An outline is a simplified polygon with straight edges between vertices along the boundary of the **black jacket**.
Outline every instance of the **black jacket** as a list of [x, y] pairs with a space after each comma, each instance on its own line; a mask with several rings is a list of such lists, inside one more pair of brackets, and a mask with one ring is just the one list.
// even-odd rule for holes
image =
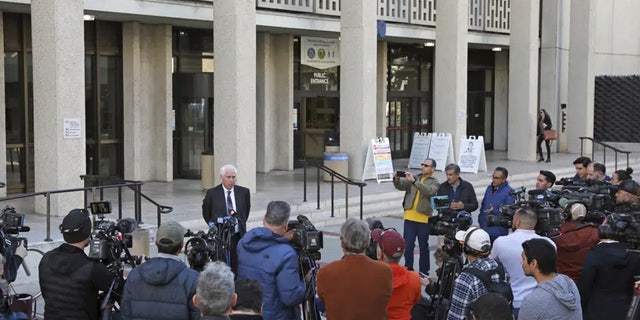
[[459, 177], [459, 185], [454, 193], [453, 187], [445, 181], [439, 185], [437, 195], [447, 195], [450, 201], [459, 201], [463, 202], [464, 206], [464, 211], [471, 213], [478, 209], [478, 203], [476, 194], [473, 185]]
[[539, 136], [543, 134], [543, 127], [544, 129], [544, 130], [548, 130], [552, 129], [552, 123], [550, 118], [548, 114], [545, 114], [545, 116], [541, 124], [540, 119], [540, 117], [538, 117], [537, 134]]
[[[203, 217], [206, 222], [216, 222], [216, 219], [227, 215], [226, 198], [225, 190], [221, 183], [217, 186], [208, 190], [202, 204], [202, 213]], [[247, 188], [236, 185], [234, 187], [233, 193], [235, 197], [236, 211], [236, 217], [238, 220], [240, 234], [243, 235], [246, 231], [246, 223], [248, 219], [251, 207], [250, 196], [250, 190]]]
[[45, 302], [44, 319], [53, 320], [59, 319], [64, 320], [93, 320], [99, 318], [98, 303], [98, 290], [107, 291], [109, 288], [114, 276], [103, 264], [89, 259], [82, 249], [67, 244], [63, 244], [57, 248], [44, 254], [39, 266], [39, 278], [40, 286]]

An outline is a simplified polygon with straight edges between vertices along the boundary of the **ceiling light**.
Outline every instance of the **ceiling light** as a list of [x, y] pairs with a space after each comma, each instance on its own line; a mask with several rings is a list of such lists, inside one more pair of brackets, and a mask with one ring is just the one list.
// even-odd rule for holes
[[435, 43], [433, 42], [425, 42], [424, 45], [426, 47], [434, 47], [435, 45]]
[[502, 48], [500, 47], [494, 47], [493, 46], [492, 51], [497, 52], [503, 51], [502, 50]]
[[95, 20], [95, 16], [93, 15], [84, 14], [83, 19], [84, 17], [84, 21], [93, 21]]

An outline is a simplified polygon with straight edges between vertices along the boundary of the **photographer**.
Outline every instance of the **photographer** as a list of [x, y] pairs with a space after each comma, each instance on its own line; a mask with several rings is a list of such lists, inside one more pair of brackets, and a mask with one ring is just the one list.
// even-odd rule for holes
[[514, 295], [513, 306], [513, 315], [517, 320], [520, 305], [524, 297], [534, 290], [536, 283], [535, 279], [525, 276], [521, 263], [522, 243], [528, 240], [536, 238], [547, 239], [555, 248], [555, 244], [548, 238], [536, 234], [534, 230], [537, 223], [537, 213], [530, 208], [518, 208], [513, 216], [512, 227], [513, 232], [509, 235], [498, 238], [493, 244], [490, 257], [502, 263], [510, 276], [511, 286]]
[[640, 185], [634, 181], [630, 179], [622, 181], [618, 186], [618, 190], [615, 194], [616, 202], [612, 211], [620, 213], [629, 212], [636, 212], [640, 211], [640, 200], [638, 196], [640, 192]]
[[460, 167], [456, 164], [450, 163], [445, 168], [446, 177], [447, 181], [439, 186], [437, 194], [440, 195], [447, 195], [450, 201], [450, 208], [446, 211], [452, 211], [456, 213], [461, 211], [465, 211], [471, 213], [477, 209], [478, 209], [478, 203], [476, 194], [473, 185], [466, 181], [460, 178]]
[[155, 243], [159, 252], [157, 257], [149, 260], [137, 267], [131, 270], [126, 282], [121, 307], [122, 319], [186, 319], [199, 319], [199, 311], [192, 301], [193, 296], [196, 292], [196, 287], [198, 279], [198, 272], [189, 268], [178, 256], [184, 245], [184, 236], [187, 231], [183, 226], [174, 221], [166, 221], [157, 230]]
[[584, 223], [582, 221], [587, 214], [587, 209], [582, 203], [575, 203], [565, 209], [570, 215], [570, 219], [561, 225], [560, 236], [552, 238], [557, 247], [557, 266], [558, 272], [567, 275], [576, 282], [580, 277], [585, 256], [590, 249], [599, 242], [597, 225]]
[[59, 227], [65, 242], [57, 248], [44, 254], [39, 266], [39, 276], [40, 286], [45, 302], [44, 318], [49, 320], [88, 319], [95, 320], [99, 319], [99, 302], [98, 291], [108, 291], [112, 282], [116, 276], [105, 266], [98, 261], [90, 260], [83, 250], [89, 243], [91, 232], [91, 220], [86, 209], [74, 209], [67, 214]]
[[255, 228], [246, 233], [238, 244], [238, 279], [252, 279], [260, 282], [263, 289], [263, 318], [267, 320], [276, 319], [300, 319], [301, 315], [299, 306], [305, 297], [305, 281], [300, 277], [299, 258], [298, 254], [285, 237], [291, 210], [289, 205], [282, 201], [273, 201], [268, 204], [262, 227]]
[[406, 192], [403, 200], [404, 216], [404, 222], [403, 235], [406, 246], [404, 253], [405, 266], [410, 270], [414, 270], [414, 250], [416, 237], [417, 237], [420, 251], [419, 264], [419, 271], [425, 274], [429, 273], [430, 266], [429, 247], [429, 218], [433, 211], [431, 207], [430, 198], [437, 193], [439, 182], [432, 176], [436, 167], [436, 162], [432, 159], [428, 158], [423, 161], [422, 165], [421, 173], [415, 177], [409, 172], [405, 172], [406, 177], [402, 178], [396, 173], [394, 173], [393, 182], [395, 188]]

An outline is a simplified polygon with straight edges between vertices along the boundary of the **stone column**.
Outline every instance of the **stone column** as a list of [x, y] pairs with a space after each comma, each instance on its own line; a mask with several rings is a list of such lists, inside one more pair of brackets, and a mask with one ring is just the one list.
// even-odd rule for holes
[[256, 166], [257, 172], [268, 172], [275, 169], [282, 170], [293, 170], [293, 131], [292, 127], [293, 107], [293, 35], [275, 35], [267, 33], [257, 33], [257, 84], [256, 88], [257, 92], [257, 157]]
[[[4, 129], [0, 131], [0, 163], [6, 164], [6, 116], [6, 105], [5, 101], [6, 97], [4, 84], [0, 88], [0, 124]], [[2, 11], [0, 11], [0, 52], [4, 52], [4, 37], [3, 18]], [[5, 69], [4, 54], [0, 58], [0, 83], [5, 84]], [[7, 174], [6, 170], [7, 166], [3, 165], [0, 169], [0, 182], [7, 183]], [[6, 186], [4, 188], [0, 188], [0, 197], [4, 197], [7, 195]]]
[[[84, 37], [83, 2], [75, 0], [31, 0], [31, 10], [33, 57], [34, 129], [35, 191], [43, 191], [76, 188], [84, 186], [80, 176], [86, 173], [86, 163], [84, 67]], [[83, 207], [83, 192], [51, 195], [51, 215], [66, 215], [71, 209]], [[74, 132], [69, 131], [65, 134], [65, 119], [74, 121], [66, 122], [80, 125], [80, 134], [76, 137]], [[36, 212], [46, 213], [46, 198], [36, 197]]]
[[[579, 153], [581, 148], [579, 137], [584, 136], [593, 137], [594, 121], [594, 106], [595, 72], [594, 65], [595, 12], [596, 0], [571, 0], [570, 33], [569, 74], [568, 102], [567, 111], [567, 136], [568, 152], [573, 153]], [[585, 143], [584, 150], [587, 154], [591, 152], [591, 144]]]
[[371, 139], [376, 137], [376, 111], [377, 107], [376, 96], [376, 66], [377, 62], [376, 7], [361, 1], [343, 1], [341, 9], [341, 46], [340, 91], [340, 131], [341, 151], [349, 153], [349, 178], [361, 179], [368, 145]]
[[387, 104], [387, 89], [388, 43], [386, 40], [379, 40], [377, 47], [377, 94], [376, 131], [376, 135], [382, 137], [387, 137], [387, 120], [386, 116]]
[[173, 102], [172, 97], [172, 79], [171, 64], [172, 58], [171, 25], [147, 25], [136, 22], [124, 22], [123, 27], [123, 80], [124, 138], [125, 178], [133, 180], [140, 180], [173, 181], [173, 151], [172, 130], [170, 123]]
[[467, 112], [467, 90], [468, 56], [467, 30], [469, 13], [468, 12], [469, 0], [449, 0], [438, 2], [438, 22], [436, 26], [436, 33], [434, 91], [434, 107], [433, 124], [434, 132], [452, 133], [454, 148], [454, 154], [456, 159], [460, 138], [466, 134]]
[[513, 1], [511, 5], [511, 25], [509, 63], [509, 114], [518, 116], [511, 117], [508, 126], [508, 146], [507, 157], [511, 160], [531, 161], [536, 159], [536, 141], [538, 98], [538, 34], [539, 26], [539, 0]]
[[507, 150], [507, 134], [508, 126], [510, 121], [508, 117], [509, 113], [508, 111], [509, 87], [509, 52], [502, 51], [500, 52], [495, 52], [495, 72], [494, 107], [494, 138], [493, 142], [494, 146], [494, 150]]
[[558, 143], [552, 144], [552, 148], [558, 147], [559, 150], [566, 151], [566, 135], [561, 133], [561, 112], [560, 105], [567, 102], [567, 88], [569, 44], [569, 38], [568, 34], [569, 28], [569, 2], [558, 0], [546, 0], [542, 7], [541, 26], [540, 69], [540, 107], [546, 109], [552, 119], [553, 125], [559, 134]]
[[256, 62], [256, 5], [254, 0], [237, 0], [235, 1], [218, 1], [214, 7], [214, 43], [215, 63], [214, 86], [214, 166], [216, 170], [226, 164], [234, 164], [238, 169], [238, 184], [250, 188], [255, 194], [256, 190], [256, 131]]

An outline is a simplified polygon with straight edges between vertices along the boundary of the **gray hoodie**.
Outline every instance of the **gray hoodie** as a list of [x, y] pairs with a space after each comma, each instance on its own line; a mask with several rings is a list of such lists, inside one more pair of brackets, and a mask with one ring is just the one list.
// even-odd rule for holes
[[562, 274], [557, 274], [553, 280], [543, 282], [538, 284], [530, 294], [523, 299], [520, 309], [518, 319], [521, 320], [539, 319], [550, 320], [582, 320], [582, 313], [579, 293], [576, 285], [570, 278]]

